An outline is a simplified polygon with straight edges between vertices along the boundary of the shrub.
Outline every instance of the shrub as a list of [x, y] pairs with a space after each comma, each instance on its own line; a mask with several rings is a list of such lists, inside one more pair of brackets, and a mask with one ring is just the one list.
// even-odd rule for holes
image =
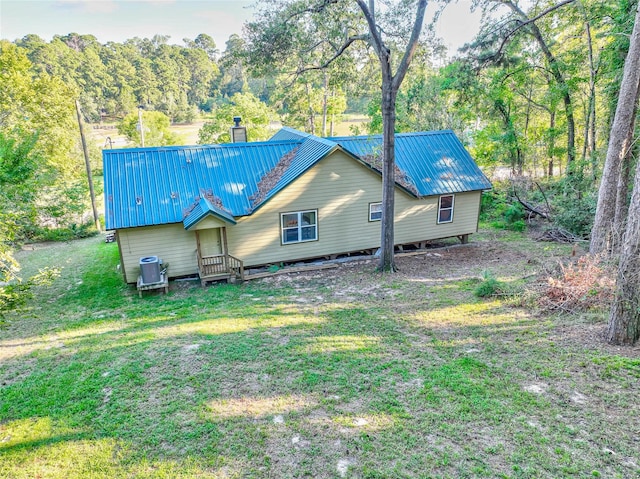
[[502, 218], [509, 205], [506, 192], [506, 188], [502, 185], [496, 183], [493, 190], [482, 194], [481, 199], [480, 217], [482, 221], [486, 221], [491, 222]]
[[483, 298], [495, 296], [500, 295], [505, 291], [504, 283], [499, 281], [488, 271], [483, 271], [483, 281], [475, 288], [474, 293], [475, 297]]
[[55, 228], [45, 228], [41, 227], [35, 228], [30, 232], [30, 238], [32, 242], [43, 241], [69, 241], [75, 239], [79, 239], [94, 236], [98, 233], [93, 222], [88, 222], [80, 225], [72, 224], [67, 227]]
[[27, 300], [33, 297], [32, 289], [36, 286], [46, 286], [51, 284], [60, 274], [60, 270], [55, 268], [45, 268], [24, 282], [17, 279], [8, 284], [0, 283], [0, 323], [7, 312], [20, 309], [25, 304]]
[[511, 224], [525, 220], [525, 213], [524, 209], [520, 203], [515, 203], [510, 205], [509, 205], [504, 213], [504, 217], [507, 224]]
[[556, 205], [557, 212], [554, 216], [554, 223], [558, 226], [580, 237], [585, 239], [589, 237], [593, 223], [597, 201], [596, 193], [594, 192], [580, 199], [570, 198], [566, 197], [562, 200], [557, 200]]
[[526, 228], [527, 226], [524, 220], [519, 220], [515, 222], [508, 225], [507, 229], [511, 230], [512, 231], [523, 232]]
[[512, 199], [508, 196], [509, 184], [497, 183], [492, 191], [483, 194], [481, 200], [481, 210], [480, 217], [482, 221], [487, 221], [492, 228], [499, 229], [503, 229], [520, 232], [526, 230], [525, 213], [524, 209], [520, 203], [512, 203]]

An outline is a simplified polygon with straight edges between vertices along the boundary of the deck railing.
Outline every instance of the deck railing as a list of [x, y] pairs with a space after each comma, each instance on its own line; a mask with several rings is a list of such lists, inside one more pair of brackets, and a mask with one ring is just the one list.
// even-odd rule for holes
[[218, 254], [200, 257], [200, 276], [204, 278], [217, 276], [232, 275], [244, 280], [244, 270], [243, 263], [240, 259], [228, 254]]

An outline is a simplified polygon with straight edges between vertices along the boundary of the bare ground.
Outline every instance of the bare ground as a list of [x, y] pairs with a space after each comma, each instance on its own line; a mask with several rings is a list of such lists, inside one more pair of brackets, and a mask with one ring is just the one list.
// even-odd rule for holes
[[[396, 255], [397, 272], [391, 275], [375, 272], [376, 261], [372, 259], [361, 260], [355, 259], [340, 264], [338, 269], [322, 270], [273, 276], [260, 281], [267, 284], [295, 284], [298, 295], [291, 298], [295, 302], [318, 305], [339, 301], [363, 302], [369, 305], [393, 301], [396, 311], [410, 312], [431, 302], [429, 293], [423, 286], [432, 286], [467, 280], [472, 285], [482, 280], [483, 276], [488, 273], [501, 280], [509, 282], [524, 280], [531, 283], [545, 281], [547, 277], [558, 273], [559, 266], [576, 262], [586, 251], [580, 246], [544, 243], [537, 243], [530, 241], [507, 243], [497, 240], [503, 235], [499, 231], [480, 234], [480, 239], [464, 245], [455, 243], [422, 251]], [[607, 345], [603, 339], [606, 326], [607, 311], [606, 306], [599, 311], [587, 313], [568, 318], [559, 317], [554, 329], [554, 339], [563, 343], [598, 348], [609, 353], [622, 354], [629, 357], [640, 357], [640, 345], [631, 348]], [[328, 295], [306, 294], [319, 289], [329, 290]], [[532, 311], [536, 316], [543, 313]]]

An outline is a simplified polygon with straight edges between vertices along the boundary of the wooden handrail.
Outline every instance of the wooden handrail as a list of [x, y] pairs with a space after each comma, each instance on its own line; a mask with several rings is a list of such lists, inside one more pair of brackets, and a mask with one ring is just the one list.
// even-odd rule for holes
[[244, 279], [244, 268], [242, 260], [228, 254], [217, 254], [199, 257], [199, 265], [201, 277], [205, 277], [228, 274], [238, 276], [242, 279]]

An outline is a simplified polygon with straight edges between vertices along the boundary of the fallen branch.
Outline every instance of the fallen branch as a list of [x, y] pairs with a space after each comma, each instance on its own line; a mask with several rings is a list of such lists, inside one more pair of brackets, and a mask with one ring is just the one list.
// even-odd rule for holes
[[516, 190], [514, 185], [513, 189], [513, 193], [518, 202], [532, 215], [537, 215], [545, 219], [550, 220], [550, 216], [546, 213], [533, 206], [519, 197]]
[[572, 233], [566, 230], [559, 228], [553, 228], [547, 230], [535, 239], [538, 241], [542, 241], [564, 243], [572, 243], [583, 242], [584, 240], [578, 237]]

